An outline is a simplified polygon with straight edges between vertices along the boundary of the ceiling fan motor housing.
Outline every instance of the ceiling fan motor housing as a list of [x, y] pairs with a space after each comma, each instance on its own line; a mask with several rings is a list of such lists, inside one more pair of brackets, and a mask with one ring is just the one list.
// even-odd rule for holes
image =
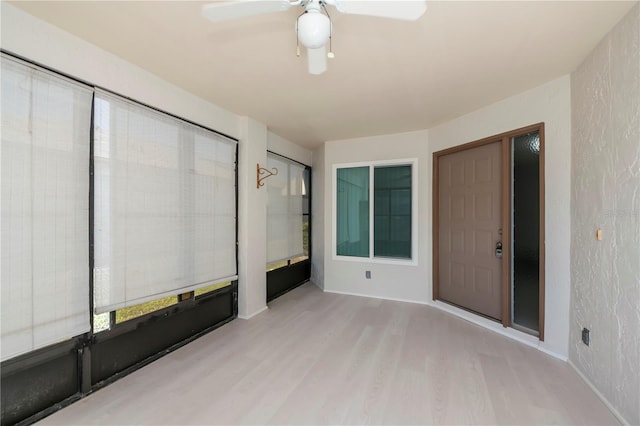
[[300, 43], [308, 49], [315, 49], [326, 45], [329, 39], [330, 35], [331, 24], [329, 18], [319, 10], [308, 10], [298, 18], [297, 25], [297, 32]]

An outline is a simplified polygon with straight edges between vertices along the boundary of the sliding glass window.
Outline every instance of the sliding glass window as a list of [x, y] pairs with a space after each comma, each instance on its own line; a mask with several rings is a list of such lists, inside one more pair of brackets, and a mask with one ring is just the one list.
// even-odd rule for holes
[[410, 165], [387, 167], [374, 167], [374, 256], [397, 258], [411, 258], [412, 204], [412, 174]]
[[365, 167], [343, 168], [337, 169], [337, 255], [342, 256], [369, 257], [369, 224], [370, 220], [369, 209], [369, 166]]
[[[411, 163], [375, 164], [353, 167], [337, 167], [336, 172], [336, 256], [371, 258], [413, 259], [413, 240], [412, 235], [414, 230], [413, 203], [413, 176], [415, 165]], [[370, 199], [374, 199], [371, 207]]]

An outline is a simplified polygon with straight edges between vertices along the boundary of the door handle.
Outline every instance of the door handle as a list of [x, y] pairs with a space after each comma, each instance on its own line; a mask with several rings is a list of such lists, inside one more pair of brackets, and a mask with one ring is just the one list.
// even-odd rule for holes
[[496, 243], [495, 252], [495, 256], [500, 259], [502, 258], [502, 245], [501, 241], [499, 241]]

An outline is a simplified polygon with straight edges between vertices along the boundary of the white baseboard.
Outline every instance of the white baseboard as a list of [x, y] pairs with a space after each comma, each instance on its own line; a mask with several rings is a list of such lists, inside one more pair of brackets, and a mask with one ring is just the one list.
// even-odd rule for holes
[[622, 425], [626, 426], [630, 426], [632, 424], [626, 420], [609, 401], [595, 386], [584, 374], [571, 360], [568, 360], [568, 363], [573, 369], [591, 389], [605, 405]]
[[267, 310], [268, 308], [268, 306], [264, 306], [264, 307], [253, 313], [249, 315], [238, 315], [238, 318], [244, 320], [248, 320]]
[[485, 318], [467, 311], [439, 301], [435, 301], [428, 304], [433, 307], [456, 316], [486, 329], [492, 331], [536, 349], [544, 353], [567, 363], [568, 359], [566, 355], [559, 354], [542, 346], [540, 340], [536, 337], [512, 328], [506, 328], [494, 321]]
[[353, 296], [363, 297], [376, 299], [402, 302], [416, 304], [425, 305], [429, 305], [429, 303], [412, 300], [403, 299], [397, 298], [393, 298], [383, 297], [371, 295], [347, 292], [338, 291], [330, 290], [323, 289], [323, 292], [328, 293], [339, 294]]

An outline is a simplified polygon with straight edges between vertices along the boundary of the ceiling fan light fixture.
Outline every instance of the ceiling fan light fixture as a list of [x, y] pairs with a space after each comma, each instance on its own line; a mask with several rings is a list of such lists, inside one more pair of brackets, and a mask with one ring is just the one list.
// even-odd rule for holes
[[331, 24], [329, 18], [321, 12], [316, 10], [310, 10], [300, 16], [297, 22], [297, 31], [298, 39], [302, 45], [309, 49], [316, 49], [326, 45], [329, 39]]
[[235, 0], [233, 1], [216, 1], [202, 7], [202, 13], [204, 17], [214, 22], [224, 21], [244, 17], [285, 11], [294, 6], [298, 6], [304, 10], [295, 22], [296, 42], [296, 56], [300, 57], [300, 43], [307, 49], [307, 61], [310, 74], [323, 74], [327, 68], [327, 59], [335, 58], [332, 47], [332, 25], [330, 16], [327, 10], [327, 6], [335, 7], [338, 11], [347, 14], [371, 16], [404, 20], [417, 20], [423, 15], [426, 9], [426, 0], [273, 0]]

